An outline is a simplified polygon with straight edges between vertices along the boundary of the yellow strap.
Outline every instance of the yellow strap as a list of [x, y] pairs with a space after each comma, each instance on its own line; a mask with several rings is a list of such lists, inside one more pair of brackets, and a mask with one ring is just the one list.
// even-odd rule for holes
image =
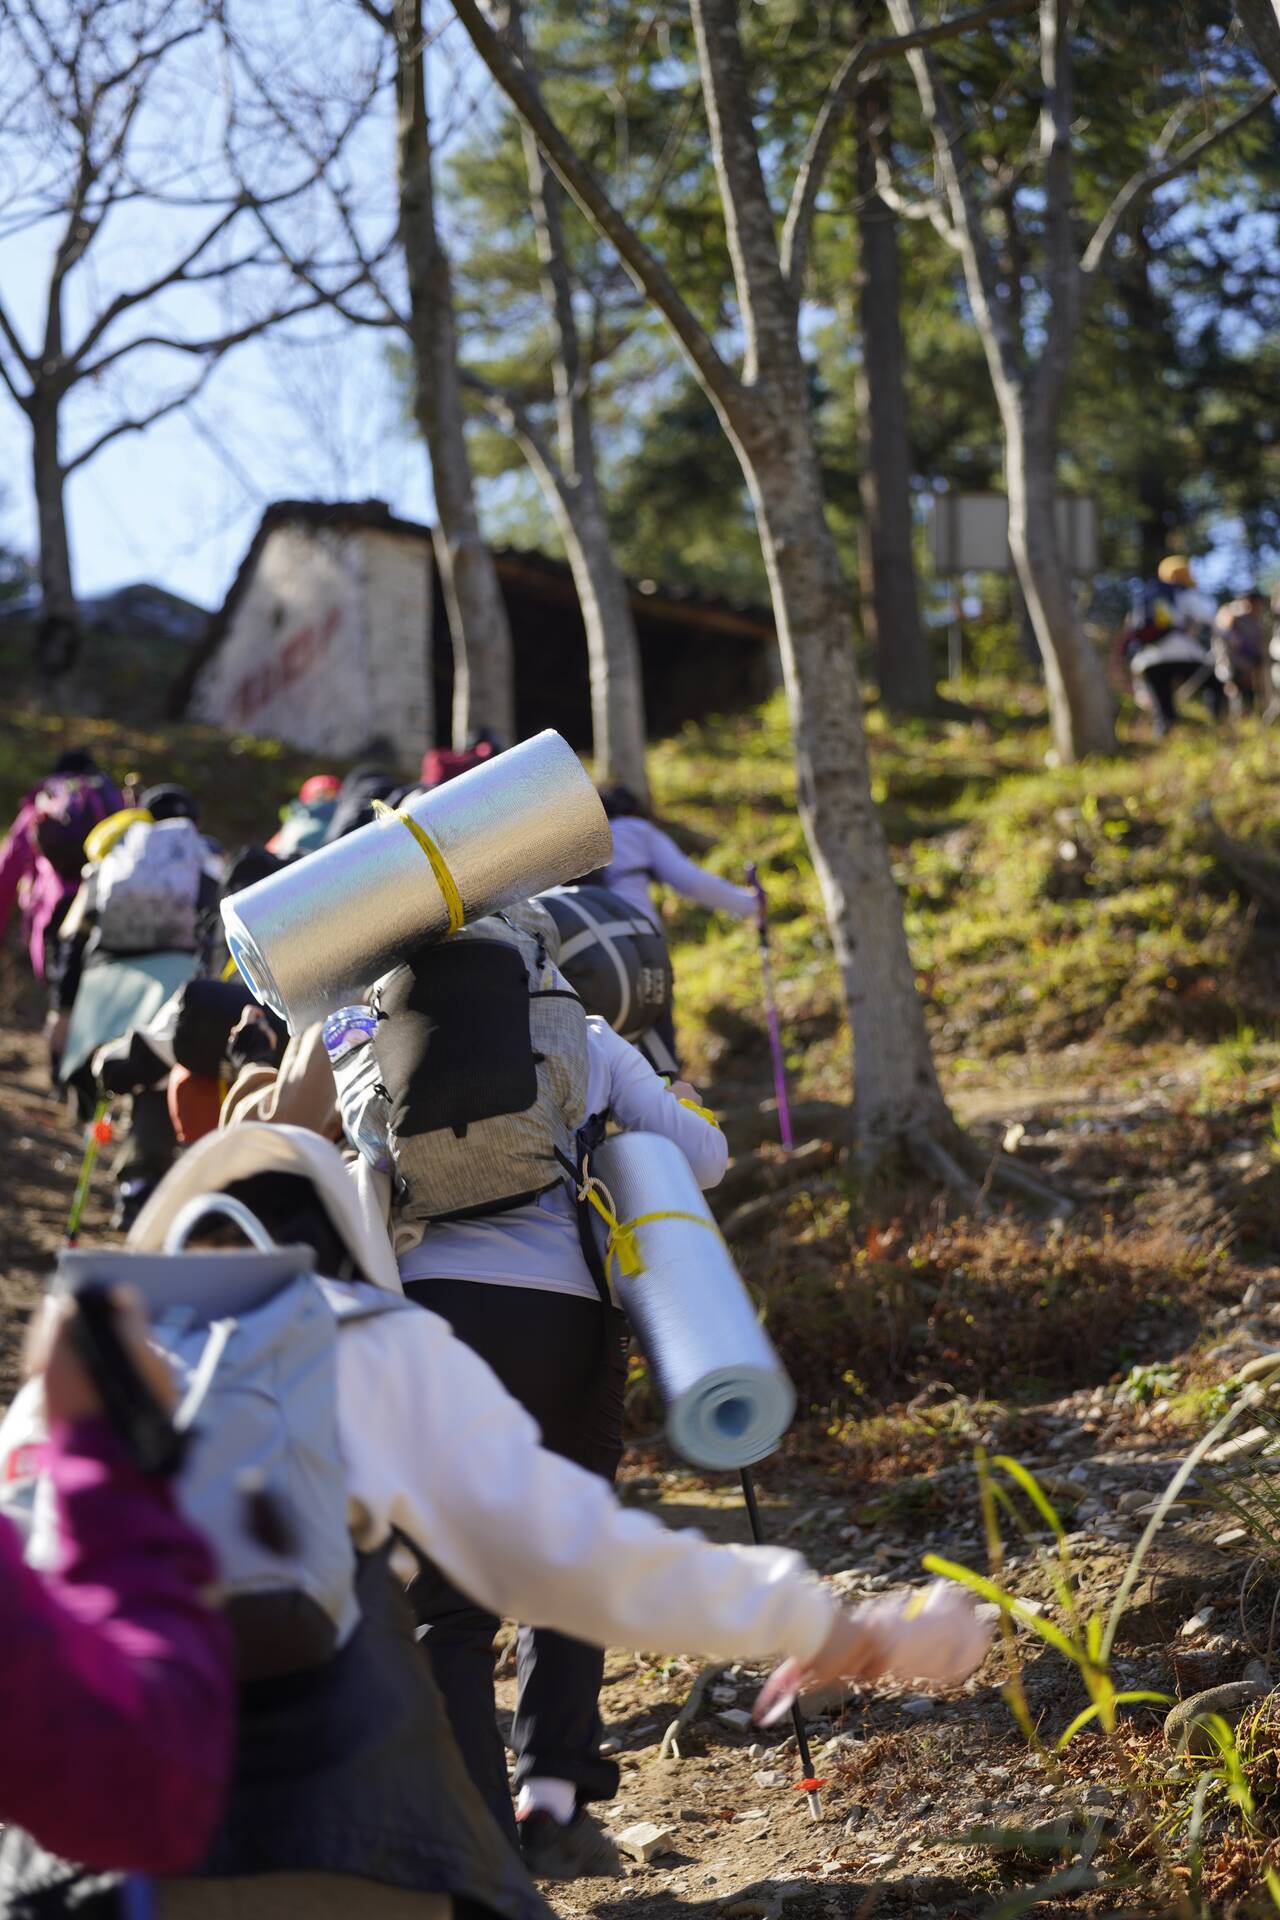
[[718, 1231], [708, 1219], [681, 1211], [663, 1210], [642, 1214], [625, 1223], [616, 1223], [611, 1231], [605, 1258], [606, 1279], [612, 1285], [612, 1270], [615, 1259], [624, 1277], [633, 1278], [645, 1271], [636, 1231], [641, 1226], [662, 1221], [677, 1220]]
[[441, 850], [419, 822], [405, 809], [392, 809], [376, 798], [371, 804], [376, 818], [396, 819], [407, 828], [429, 861], [447, 909], [449, 931], [454, 932], [462, 928], [465, 922], [465, 913], [460, 893]]
[[228, 982], [234, 979], [238, 973], [238, 967], [235, 958], [231, 956], [226, 963], [220, 977], [222, 982]]

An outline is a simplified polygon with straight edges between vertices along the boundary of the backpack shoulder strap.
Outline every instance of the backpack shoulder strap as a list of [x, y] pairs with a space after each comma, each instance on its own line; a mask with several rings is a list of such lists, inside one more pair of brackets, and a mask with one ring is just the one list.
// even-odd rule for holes
[[611, 1110], [607, 1109], [587, 1117], [576, 1136], [577, 1163], [575, 1167], [566, 1160], [562, 1160], [573, 1203], [582, 1256], [603, 1303], [607, 1308], [614, 1304], [592, 1223], [592, 1209], [582, 1194], [584, 1178], [589, 1168], [590, 1157], [607, 1136]]

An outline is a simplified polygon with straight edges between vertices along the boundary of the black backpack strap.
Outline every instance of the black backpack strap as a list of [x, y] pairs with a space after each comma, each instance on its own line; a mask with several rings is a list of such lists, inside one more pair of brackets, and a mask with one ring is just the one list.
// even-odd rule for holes
[[582, 1196], [584, 1180], [589, 1168], [589, 1157], [607, 1136], [610, 1111], [606, 1111], [589, 1117], [578, 1131], [576, 1138], [577, 1162], [576, 1167], [564, 1156], [556, 1154], [567, 1175], [574, 1204], [581, 1250], [586, 1265], [595, 1284], [603, 1305], [608, 1308], [615, 1305], [607, 1280], [604, 1259], [597, 1244], [592, 1222], [592, 1208]]

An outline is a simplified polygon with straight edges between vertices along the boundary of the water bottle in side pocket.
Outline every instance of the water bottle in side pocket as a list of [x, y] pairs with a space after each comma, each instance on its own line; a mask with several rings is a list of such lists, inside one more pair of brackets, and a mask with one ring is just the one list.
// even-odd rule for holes
[[389, 1112], [386, 1094], [380, 1082], [374, 1039], [378, 1020], [373, 1007], [361, 1004], [338, 1009], [325, 1020], [322, 1031], [323, 1043], [333, 1071], [337, 1089], [339, 1110], [347, 1139], [356, 1150], [378, 1170], [387, 1171], [391, 1165], [388, 1143]]

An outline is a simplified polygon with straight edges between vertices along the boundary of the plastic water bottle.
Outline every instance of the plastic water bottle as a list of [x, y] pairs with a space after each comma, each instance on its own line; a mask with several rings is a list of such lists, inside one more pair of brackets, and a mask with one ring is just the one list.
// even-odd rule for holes
[[359, 1153], [378, 1170], [389, 1170], [391, 1163], [388, 1141], [389, 1113], [387, 1099], [381, 1084], [373, 1041], [378, 1017], [371, 1006], [360, 1004], [338, 1009], [323, 1022], [322, 1038], [337, 1084], [338, 1104], [346, 1136]]

